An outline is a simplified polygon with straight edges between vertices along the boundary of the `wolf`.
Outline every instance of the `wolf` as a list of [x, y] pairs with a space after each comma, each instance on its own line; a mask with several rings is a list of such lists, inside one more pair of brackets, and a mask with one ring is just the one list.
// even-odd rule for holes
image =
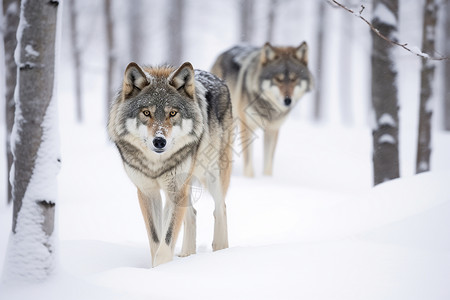
[[230, 89], [234, 116], [240, 119], [240, 133], [244, 162], [244, 176], [254, 177], [254, 170], [252, 162], [252, 142], [254, 138], [254, 131], [258, 128], [262, 128], [264, 132], [264, 175], [273, 175], [273, 160], [279, 132], [281, 126], [287, 118], [289, 113], [304, 94], [313, 88], [313, 77], [308, 67], [308, 46], [306, 42], [302, 42], [299, 47], [276, 47], [267, 42], [263, 47], [243, 46], [236, 46], [220, 54], [213, 65], [211, 72], [221, 78], [225, 80]]
[[[215, 202], [214, 218], [214, 234], [212, 246], [214, 251], [228, 247], [227, 217], [225, 199], [230, 180], [232, 155], [233, 127], [232, 107], [228, 89], [223, 81], [206, 71], [194, 70], [189, 61], [176, 68], [169, 66], [141, 66], [133, 62], [126, 67], [121, 90], [111, 106], [108, 123], [108, 134], [120, 153], [126, 173], [137, 188], [138, 199], [147, 230], [151, 253], [153, 267], [172, 260], [176, 241], [182, 222], [184, 222], [184, 237], [180, 256], [187, 256], [196, 253], [196, 212], [190, 200], [190, 185], [193, 178], [198, 179], [210, 192]], [[163, 208], [161, 190], [164, 194], [166, 200]]]

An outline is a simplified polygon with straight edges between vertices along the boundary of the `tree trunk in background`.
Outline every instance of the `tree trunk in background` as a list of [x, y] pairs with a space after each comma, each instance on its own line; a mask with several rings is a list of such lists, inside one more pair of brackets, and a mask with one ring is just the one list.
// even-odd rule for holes
[[143, 46], [142, 39], [144, 38], [143, 35], [142, 15], [141, 14], [142, 8], [144, 4], [142, 0], [133, 0], [129, 2], [128, 8], [129, 28], [129, 33], [130, 39], [129, 43], [130, 47], [130, 56], [129, 60], [142, 64], [142, 52], [141, 50]]
[[[433, 100], [433, 86], [435, 70], [435, 66], [434, 62], [422, 57], [421, 84], [419, 120], [418, 143], [417, 147], [416, 168], [416, 173], [426, 172], [430, 170], [431, 140], [431, 128]], [[426, 0], [424, 7], [423, 22], [422, 52], [433, 54], [435, 51], [435, 40], [436, 32], [437, 12], [438, 6], [435, 0]]]
[[[445, 69], [444, 92], [444, 128], [446, 131], [450, 131], [450, 73], [450, 61], [446, 59], [445, 64]], [[445, 14], [445, 45], [444, 43], [445, 51], [445, 56], [450, 58], [450, 0], [447, 0], [445, 6], [446, 13]]]
[[105, 120], [109, 119], [108, 118], [110, 105], [113, 99], [114, 95], [114, 86], [115, 82], [114, 82], [117, 60], [115, 49], [114, 32], [114, 27], [112, 9], [112, 0], [104, 0], [104, 8], [106, 36], [107, 56], [107, 66], [106, 97], [106, 108]]
[[276, 11], [277, 7], [280, 2], [279, 0], [270, 0], [269, 6], [268, 9], [268, 23], [267, 28], [266, 41], [272, 43], [273, 43], [274, 27], [276, 15]]
[[5, 265], [5, 277], [9, 280], [16, 281], [45, 279], [52, 271], [54, 266], [54, 253], [55, 249], [53, 240], [55, 205], [57, 190], [56, 179], [60, 165], [56, 100], [53, 95], [54, 89], [55, 53], [58, 1], [38, 0], [22, 1], [19, 30], [21, 38], [19, 42], [20, 56], [17, 61], [18, 67], [18, 86], [16, 98], [16, 114], [12, 138], [14, 142], [13, 187], [13, 221], [12, 232]]
[[320, 121], [322, 117], [322, 85], [324, 77], [322, 71], [324, 60], [324, 39], [325, 21], [326, 1], [319, 1], [319, 6], [317, 20], [317, 51], [316, 72], [315, 93], [315, 97], [313, 109], [313, 117], [315, 121]]
[[[340, 45], [339, 62], [341, 72], [340, 76], [339, 91], [341, 119], [342, 123], [348, 126], [353, 125], [352, 92], [353, 77], [352, 76], [352, 61], [353, 63], [352, 49], [354, 36], [353, 27], [353, 22], [354, 18], [348, 16], [347, 12], [343, 11], [341, 18], [342, 29], [341, 38], [339, 42]], [[344, 4], [348, 7], [352, 6], [352, 1], [347, 0]]]
[[17, 66], [14, 59], [14, 52], [17, 44], [16, 33], [19, 22], [20, 6], [20, 0], [3, 0], [4, 28], [4, 48], [5, 70], [5, 109], [6, 133], [7, 175], [7, 201], [9, 204], [12, 200], [12, 189], [9, 180], [10, 169], [13, 162], [13, 156], [11, 151], [10, 136], [14, 121], [15, 107], [14, 96], [14, 92], [16, 84], [17, 72]]
[[[373, 131], [373, 159], [374, 181], [374, 185], [399, 177], [399, 131], [397, 75], [393, 53], [395, 46], [382, 39], [372, 32], [372, 42], [373, 46], [371, 58], [372, 70], [372, 104], [375, 115], [375, 121]], [[391, 40], [397, 41], [398, 25], [398, 0], [374, 0], [373, 15], [372, 25]]]
[[184, 20], [185, 0], [170, 0], [169, 3], [168, 28], [169, 29], [168, 36], [168, 62], [176, 66], [180, 65], [182, 63], [183, 51], [182, 51], [184, 43], [183, 44], [184, 30]]
[[76, 0], [68, 0], [68, 4], [70, 16], [71, 47], [74, 66], [74, 70], [75, 76], [74, 75], [75, 93], [76, 113], [76, 117], [77, 121], [81, 123], [83, 120], [82, 97], [81, 88], [82, 83], [81, 72], [81, 51], [80, 47], [78, 43], [78, 34], [77, 21], [78, 13], [76, 7]]
[[251, 43], [252, 41], [253, 30], [254, 18], [254, 0], [240, 0], [239, 4], [240, 32], [239, 31], [240, 42], [247, 43]]

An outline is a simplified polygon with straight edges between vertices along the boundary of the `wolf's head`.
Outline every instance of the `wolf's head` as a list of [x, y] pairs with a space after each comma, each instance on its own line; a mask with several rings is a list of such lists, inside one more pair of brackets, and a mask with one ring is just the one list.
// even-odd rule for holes
[[203, 131], [203, 118], [197, 100], [193, 66], [189, 63], [185, 63], [177, 69], [168, 66], [143, 68], [135, 63], [130, 63], [126, 69], [123, 81], [122, 90], [115, 104], [117, 108], [110, 118], [115, 123], [108, 126], [114, 127], [115, 135], [126, 137], [158, 154], [174, 151], [192, 143], [199, 139]]
[[262, 91], [262, 96], [272, 101], [279, 107], [283, 109], [292, 107], [304, 94], [312, 89], [313, 79], [308, 67], [308, 47], [305, 41], [299, 47], [275, 47], [268, 43], [265, 44], [261, 50], [260, 57], [260, 66], [259, 85]]

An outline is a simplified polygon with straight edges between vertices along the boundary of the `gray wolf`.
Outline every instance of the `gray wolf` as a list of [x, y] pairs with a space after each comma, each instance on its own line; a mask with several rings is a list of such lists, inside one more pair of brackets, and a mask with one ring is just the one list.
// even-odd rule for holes
[[313, 88], [313, 77], [308, 68], [308, 46], [304, 41], [299, 47], [275, 47], [268, 43], [259, 48], [250, 46], [236, 46], [222, 53], [215, 62], [211, 70], [212, 73], [225, 80], [230, 89], [234, 116], [239, 118], [240, 124], [240, 133], [244, 162], [244, 176], [254, 177], [254, 171], [252, 161], [252, 144], [254, 131], [258, 128], [264, 129], [264, 175], [272, 175], [273, 169], [273, 160], [278, 137], [279, 129], [286, 119], [289, 113], [302, 96]]
[[[176, 69], [170, 66], [142, 67], [132, 62], [127, 66], [123, 80], [122, 88], [111, 107], [108, 125], [108, 131], [110, 138], [115, 144], [121, 156], [126, 173], [137, 188], [138, 197], [148, 234], [153, 267], [172, 260], [175, 245], [182, 221], [184, 224], [184, 237], [180, 256], [187, 256], [196, 252], [196, 212], [190, 201], [190, 183], [193, 178], [197, 179], [208, 189], [215, 201], [213, 251], [228, 248], [227, 221], [225, 199], [230, 180], [233, 136], [232, 107], [228, 89], [222, 80], [205, 71], [194, 70], [190, 63], [185, 63]], [[164, 193], [166, 201], [163, 209], [161, 191]]]

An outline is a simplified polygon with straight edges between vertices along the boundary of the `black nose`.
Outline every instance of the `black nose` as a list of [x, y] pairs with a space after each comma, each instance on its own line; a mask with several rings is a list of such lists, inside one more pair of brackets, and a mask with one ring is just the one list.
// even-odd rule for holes
[[284, 102], [287, 107], [288, 106], [290, 105], [292, 101], [291, 98], [287, 97], [284, 99]]
[[165, 147], [166, 143], [166, 140], [164, 138], [160, 137], [157, 137], [153, 139], [153, 144], [157, 149], [161, 149]]

